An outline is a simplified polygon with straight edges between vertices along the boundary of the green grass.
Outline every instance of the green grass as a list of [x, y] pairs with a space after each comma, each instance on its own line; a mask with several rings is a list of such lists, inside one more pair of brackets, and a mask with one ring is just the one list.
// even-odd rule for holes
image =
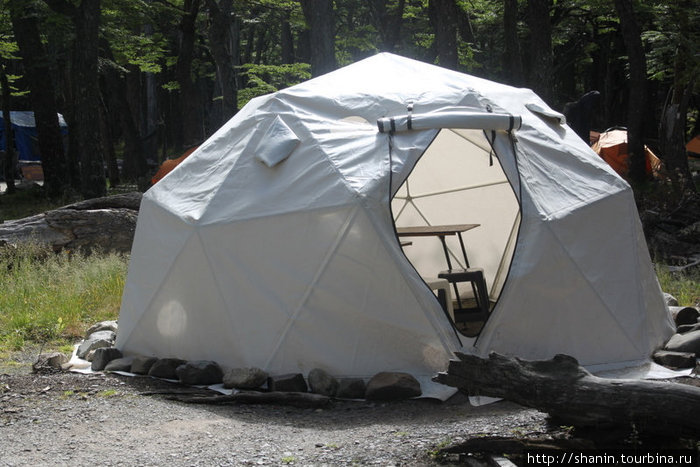
[[667, 266], [657, 264], [656, 268], [656, 272], [663, 291], [672, 295], [678, 300], [679, 306], [696, 306], [700, 301], [700, 272], [696, 268], [695, 272], [687, 273], [670, 272]]
[[88, 327], [96, 322], [117, 317], [126, 275], [128, 258], [122, 255], [96, 253], [89, 256], [67, 252], [56, 254], [46, 247], [35, 245], [25, 245], [18, 247], [5, 247], [0, 250], [0, 347], [0, 353], [10, 350], [20, 350], [27, 343], [50, 343], [56, 348], [81, 338]]

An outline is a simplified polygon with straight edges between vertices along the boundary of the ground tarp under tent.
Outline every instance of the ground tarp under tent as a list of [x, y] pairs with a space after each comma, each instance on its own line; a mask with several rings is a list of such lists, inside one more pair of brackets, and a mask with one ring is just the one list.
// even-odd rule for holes
[[[390, 54], [380, 54], [309, 81], [254, 100], [143, 196], [119, 320], [117, 347], [126, 353], [214, 361], [229, 367], [257, 367], [280, 374], [321, 368], [336, 376], [368, 377], [379, 371], [403, 371], [426, 378], [443, 369], [455, 350], [485, 355], [491, 351], [532, 359], [546, 359], [558, 353], [570, 354], [586, 366], [617, 366], [643, 361], [673, 333], [672, 323], [653, 269], [630, 187], [602, 160], [531, 90], [517, 89]], [[492, 311], [478, 338], [459, 335], [425, 280], [447, 267], [438, 237], [412, 238], [402, 246], [395, 229], [408, 226], [479, 224], [462, 235], [471, 266], [483, 267]], [[448, 237], [446, 246], [454, 267], [464, 266], [456, 235]]]

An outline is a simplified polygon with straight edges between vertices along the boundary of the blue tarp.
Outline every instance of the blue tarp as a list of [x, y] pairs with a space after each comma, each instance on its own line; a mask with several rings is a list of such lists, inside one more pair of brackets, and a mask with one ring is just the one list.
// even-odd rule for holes
[[[14, 132], [15, 146], [18, 153], [18, 158], [20, 162], [41, 162], [41, 157], [37, 141], [37, 134], [34, 116], [34, 112], [28, 111], [10, 111], [10, 118]], [[0, 150], [5, 150], [5, 138], [4, 113], [0, 113]], [[68, 134], [68, 128], [66, 122], [61, 114], [56, 114], [58, 115], [61, 132], [64, 137]]]

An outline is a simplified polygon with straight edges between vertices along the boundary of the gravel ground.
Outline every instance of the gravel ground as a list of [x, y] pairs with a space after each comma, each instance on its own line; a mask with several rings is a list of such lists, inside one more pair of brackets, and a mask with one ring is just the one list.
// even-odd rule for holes
[[176, 388], [168, 383], [146, 378], [132, 378], [115, 375], [59, 373], [48, 375], [26, 374], [0, 374], [0, 466], [35, 465], [170, 465], [174, 466], [257, 465], [439, 465], [434, 453], [437, 448], [483, 434], [508, 436], [546, 433], [545, 414], [505, 402], [472, 408], [465, 396], [458, 394], [443, 404], [429, 399], [389, 403], [337, 402], [327, 409], [306, 409], [269, 405], [195, 405], [169, 400], [164, 396], [146, 394]]

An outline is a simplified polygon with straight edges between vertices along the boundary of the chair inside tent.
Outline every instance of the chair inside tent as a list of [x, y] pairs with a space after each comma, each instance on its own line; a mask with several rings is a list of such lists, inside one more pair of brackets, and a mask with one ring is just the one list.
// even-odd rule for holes
[[[458, 235], [445, 236], [445, 240], [453, 268], [476, 267], [484, 270], [491, 310], [496, 305], [511, 263], [520, 221], [520, 209], [516, 196], [484, 131], [467, 129], [442, 129], [416, 164], [393, 198], [392, 209], [396, 227], [478, 224], [477, 228], [466, 231], [462, 235], [467, 255], [464, 259]], [[438, 272], [449, 268], [440, 240], [435, 237], [423, 236], [409, 239], [403, 250], [420, 275], [425, 278], [437, 276]], [[468, 336], [476, 336], [483, 323], [457, 319], [457, 330]], [[473, 289], [466, 284], [457, 284], [457, 292], [466, 303], [475, 299]], [[454, 289], [451, 298], [456, 299]]]

